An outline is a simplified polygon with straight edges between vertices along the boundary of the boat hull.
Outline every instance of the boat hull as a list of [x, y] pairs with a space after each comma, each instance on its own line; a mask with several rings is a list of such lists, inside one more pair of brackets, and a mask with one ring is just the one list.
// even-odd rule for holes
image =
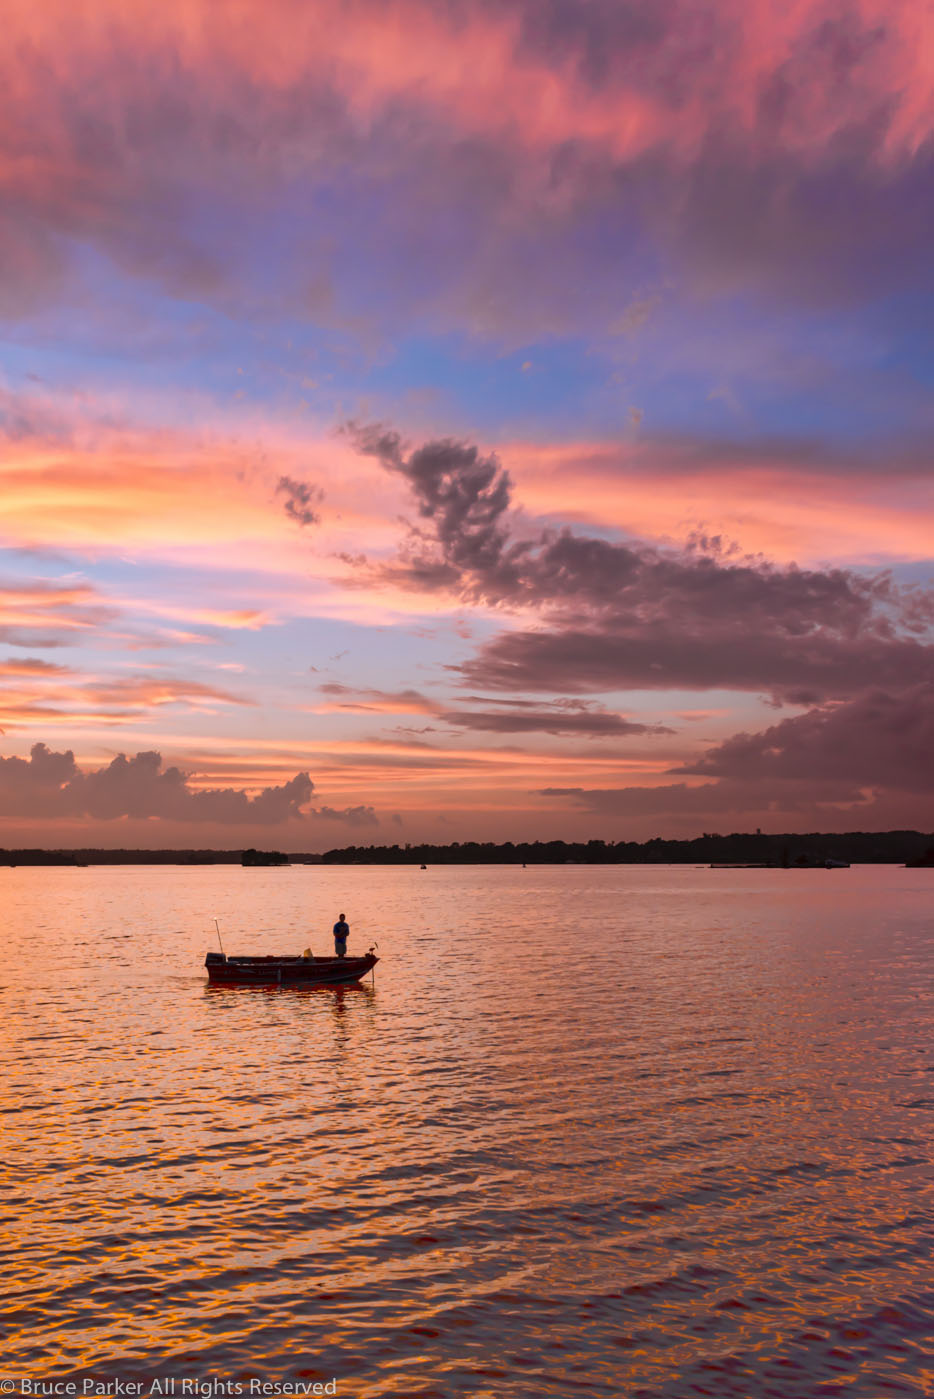
[[211, 985], [298, 986], [344, 985], [356, 983], [380, 960], [371, 953], [361, 957], [320, 957], [310, 958], [269, 956], [265, 957], [223, 956], [217, 953], [207, 953], [205, 964]]

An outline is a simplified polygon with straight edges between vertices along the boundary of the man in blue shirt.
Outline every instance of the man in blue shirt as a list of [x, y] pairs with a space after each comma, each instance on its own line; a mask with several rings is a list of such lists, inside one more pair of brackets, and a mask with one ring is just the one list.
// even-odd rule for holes
[[333, 931], [335, 943], [335, 952], [338, 957], [343, 957], [346, 953], [346, 948], [347, 938], [349, 934], [349, 926], [345, 920], [345, 915], [340, 912], [338, 922], [334, 924]]

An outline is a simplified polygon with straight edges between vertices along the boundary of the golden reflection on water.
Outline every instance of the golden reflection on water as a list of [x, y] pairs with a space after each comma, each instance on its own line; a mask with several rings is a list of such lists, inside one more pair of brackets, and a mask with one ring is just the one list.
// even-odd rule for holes
[[[232, 1382], [337, 1378], [341, 1395], [468, 1395], [796, 1396], [928, 1393], [934, 1376], [930, 1234], [934, 1070], [930, 872], [887, 869], [734, 872], [662, 868], [440, 869], [416, 886], [417, 869], [251, 871], [217, 868], [0, 870], [6, 931], [0, 1236], [8, 1374], [43, 1379], [196, 1377]], [[311, 989], [209, 988], [201, 966], [218, 915], [228, 951], [325, 950], [335, 908], [354, 910], [351, 947], [381, 942], [374, 986]]]

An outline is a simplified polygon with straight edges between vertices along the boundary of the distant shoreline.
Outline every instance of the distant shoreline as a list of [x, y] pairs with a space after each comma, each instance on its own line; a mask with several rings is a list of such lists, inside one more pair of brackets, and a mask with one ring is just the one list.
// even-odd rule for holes
[[734, 833], [727, 835], [709, 833], [687, 840], [654, 838], [641, 842], [591, 840], [587, 842], [455, 843], [439, 846], [425, 844], [355, 847], [329, 851], [322, 856], [324, 864], [528, 864], [651, 864], [722, 865], [787, 868], [823, 865], [827, 860], [854, 864], [873, 863], [885, 864], [934, 863], [934, 834], [900, 830], [880, 832], [816, 833]]
[[787, 868], [817, 865], [829, 860], [861, 864], [915, 864], [934, 867], [934, 833], [900, 830], [876, 832], [764, 834], [760, 833], [706, 834], [686, 841], [653, 838], [645, 842], [563, 841], [504, 843], [455, 842], [445, 845], [416, 844], [385, 846], [352, 846], [320, 853], [290, 853], [235, 850], [121, 849], [89, 848], [63, 849], [26, 848], [0, 849], [0, 866], [184, 865], [229, 865], [265, 868], [294, 865], [435, 865], [502, 864], [527, 865], [596, 864], [711, 864]]

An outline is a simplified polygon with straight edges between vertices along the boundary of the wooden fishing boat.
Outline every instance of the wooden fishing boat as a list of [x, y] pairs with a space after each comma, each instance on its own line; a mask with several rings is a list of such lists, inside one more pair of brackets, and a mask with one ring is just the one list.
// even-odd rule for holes
[[222, 953], [208, 952], [204, 962], [212, 985], [278, 985], [297, 986], [344, 985], [358, 982], [379, 960], [371, 948], [366, 955], [357, 957], [347, 956], [226, 956]]

